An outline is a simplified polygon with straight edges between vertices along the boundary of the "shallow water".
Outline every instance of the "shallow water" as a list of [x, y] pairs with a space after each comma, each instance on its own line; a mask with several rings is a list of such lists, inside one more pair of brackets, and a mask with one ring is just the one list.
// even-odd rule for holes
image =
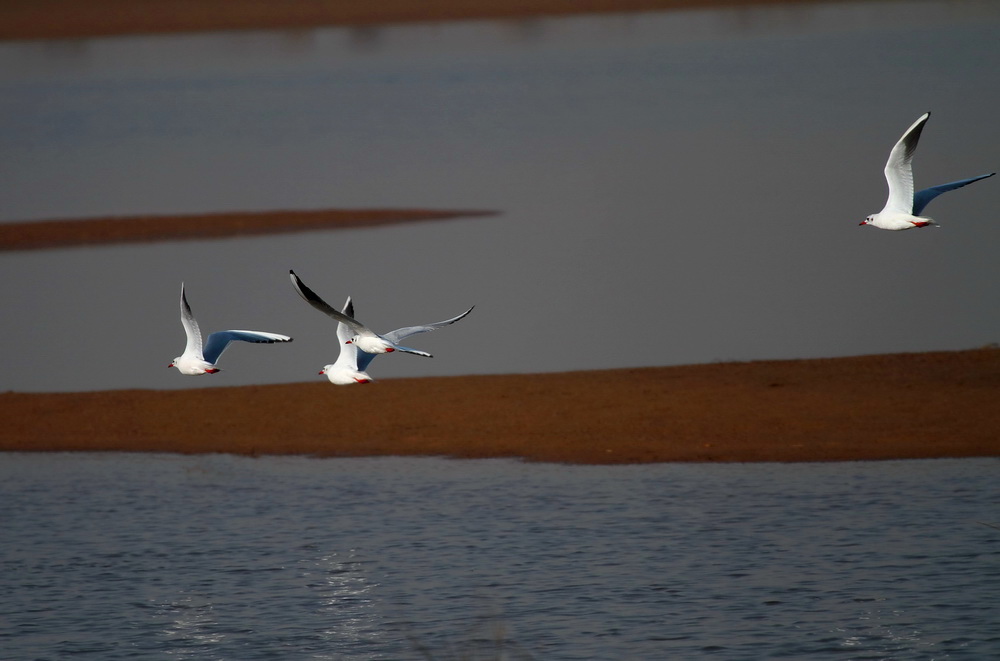
[[597, 659], [723, 658], [984, 659], [1000, 655], [1000, 531], [978, 522], [1000, 523], [997, 459], [782, 465], [659, 465], [599, 467], [524, 464], [507, 460], [249, 458], [128, 454], [4, 454], [0, 459], [0, 509], [3, 525], [0, 583], [0, 642], [5, 658], [395, 659], [480, 653], [488, 658]]
[[[967, 348], [999, 341], [1000, 309], [997, 305], [1000, 179], [994, 178], [941, 197], [928, 208], [942, 229], [891, 234], [857, 226], [886, 200], [882, 168], [892, 143], [922, 112], [933, 111], [914, 164], [919, 187], [997, 170], [1000, 4], [986, 0], [921, 2], [845, 2], [433, 25], [0, 43], [0, 220], [121, 214], [391, 206], [500, 210], [498, 217], [374, 229], [225, 240], [0, 254], [0, 305], [6, 337], [17, 338], [18, 350], [0, 352], [0, 389], [54, 391], [136, 387], [179, 388], [318, 380], [317, 370], [336, 357], [333, 324], [300, 301], [286, 279], [289, 267], [334, 305], [353, 295], [360, 319], [379, 331], [448, 318], [475, 304], [477, 310], [459, 325], [414, 340], [436, 358], [382, 357], [372, 365], [373, 377], [545, 371]], [[204, 330], [258, 328], [295, 336], [292, 345], [229, 348], [218, 376], [186, 380], [164, 366], [183, 349], [176, 300], [181, 280]]]

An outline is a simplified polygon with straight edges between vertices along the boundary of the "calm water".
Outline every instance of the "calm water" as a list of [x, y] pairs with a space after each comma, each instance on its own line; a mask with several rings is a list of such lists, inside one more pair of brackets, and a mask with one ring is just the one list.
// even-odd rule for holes
[[424, 648], [438, 658], [497, 657], [551, 659], [984, 659], [1000, 657], [1000, 531], [976, 522], [1000, 523], [998, 460], [949, 460], [813, 465], [672, 465], [585, 467], [431, 459], [318, 459], [104, 454], [6, 454], [0, 457], [1, 526], [0, 643], [4, 658], [419, 659]]
[[[333, 324], [300, 301], [287, 280], [289, 267], [332, 303], [353, 295], [360, 319], [379, 331], [451, 317], [475, 303], [476, 311], [460, 324], [418, 339], [435, 358], [382, 357], [372, 365], [373, 377], [544, 371], [968, 348], [998, 341], [1000, 176], [943, 196], [928, 207], [942, 229], [894, 234], [857, 226], [886, 200], [882, 168], [891, 145], [923, 111], [933, 111], [915, 160], [916, 184], [932, 185], [1000, 169], [1000, 84], [1000, 3], [990, 0], [899, 2], [894, 0], [430, 25], [0, 43], [0, 220], [226, 210], [385, 206], [496, 209], [498, 217], [397, 227], [226, 240], [0, 254], [2, 330], [18, 350], [0, 352], [0, 390], [90, 390], [110, 388], [179, 388], [305, 381], [336, 356]], [[216, 377], [187, 379], [164, 367], [184, 346], [176, 303], [181, 280], [204, 330], [258, 328], [293, 335], [296, 342], [278, 347], [233, 346]]]

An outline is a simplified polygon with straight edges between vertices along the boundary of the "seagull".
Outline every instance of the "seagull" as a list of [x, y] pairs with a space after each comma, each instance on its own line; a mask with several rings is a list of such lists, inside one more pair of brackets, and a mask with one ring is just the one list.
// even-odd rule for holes
[[378, 335], [353, 317], [337, 310], [328, 304], [300, 280], [294, 271], [290, 270], [290, 278], [299, 295], [315, 308], [346, 326], [345, 335], [347, 339], [343, 341], [345, 345], [352, 345], [360, 352], [357, 357], [358, 368], [362, 371], [375, 356], [364, 354], [379, 354], [399, 351], [432, 358], [430, 353], [398, 345], [398, 341], [415, 334], [429, 331], [455, 322], [467, 315], [473, 308], [452, 319], [422, 326], [404, 327], [382, 335]]
[[[377, 354], [360, 351], [354, 342], [352, 332], [347, 324], [338, 321], [337, 334], [341, 344], [340, 353], [335, 363], [325, 366], [318, 374], [325, 374], [330, 381], [337, 385], [350, 385], [356, 383], [369, 383], [375, 380], [365, 370]], [[433, 330], [454, 323], [469, 314], [473, 308], [470, 309], [457, 316], [447, 320], [426, 325], [401, 328], [386, 334], [385, 337], [396, 343], [411, 335]], [[349, 295], [342, 310], [344, 315], [354, 318], [354, 308], [352, 300]]]
[[167, 367], [176, 367], [182, 375], [214, 374], [222, 370], [215, 365], [223, 352], [232, 341], [236, 340], [255, 343], [266, 343], [289, 342], [293, 339], [289, 336], [260, 331], [236, 330], [228, 330], [215, 332], [209, 335], [203, 351], [201, 331], [186, 298], [184, 285], [182, 282], [180, 299], [181, 319], [187, 339], [185, 350], [181, 356], [175, 358]]
[[884, 173], [888, 184], [889, 194], [885, 206], [879, 213], [868, 216], [860, 225], [868, 225], [887, 230], [904, 230], [916, 227], [924, 227], [937, 224], [933, 219], [918, 215], [938, 195], [995, 175], [995, 172], [944, 184], [921, 190], [914, 194], [913, 176], [911, 162], [924, 126], [930, 116], [930, 112], [926, 112], [911, 125], [892, 149], [884, 169]]
[[[319, 374], [326, 375], [330, 382], [336, 385], [351, 385], [355, 383], [369, 383], [373, 381], [372, 377], [359, 364], [359, 352], [352, 340], [353, 335], [347, 325], [338, 321], [337, 326], [337, 336], [340, 343], [340, 352], [336, 361], [323, 367]], [[347, 316], [354, 317], [353, 305], [350, 295], [346, 301], [342, 311]], [[370, 357], [365, 362], [365, 367], [376, 354], [361, 354]]]

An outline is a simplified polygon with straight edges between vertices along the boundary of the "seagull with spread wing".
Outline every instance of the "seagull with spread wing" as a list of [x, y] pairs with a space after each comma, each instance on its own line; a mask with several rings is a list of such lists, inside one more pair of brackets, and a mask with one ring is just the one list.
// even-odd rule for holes
[[889, 194], [884, 208], [878, 213], [869, 216], [859, 225], [870, 225], [882, 229], [895, 231], [937, 225], [932, 218], [920, 216], [924, 208], [935, 198], [941, 194], [995, 175], [995, 172], [940, 185], [914, 192], [912, 161], [920, 136], [931, 112], [927, 112], [915, 121], [907, 130], [892, 149], [884, 169], [884, 174], [888, 184]]
[[215, 332], [209, 335], [203, 349], [201, 331], [186, 298], [184, 285], [182, 282], [180, 300], [181, 321], [186, 335], [186, 345], [184, 353], [172, 361], [167, 367], [176, 367], [181, 374], [188, 375], [214, 374], [222, 370], [216, 364], [223, 352], [233, 340], [255, 343], [269, 343], [290, 342], [294, 338], [284, 335], [261, 331], [239, 330], [228, 330]]
[[429, 353], [400, 345], [399, 342], [412, 335], [430, 331], [454, 323], [469, 314], [473, 307], [455, 317], [444, 321], [418, 326], [405, 327], [379, 335], [353, 317], [353, 304], [349, 296], [343, 311], [338, 311], [327, 303], [306, 285], [302, 281], [291, 269], [290, 276], [293, 285], [301, 297], [312, 306], [338, 322], [338, 336], [342, 346], [338, 361], [325, 367], [323, 371], [331, 381], [340, 385], [355, 382], [365, 382], [373, 380], [364, 370], [377, 354], [389, 353], [399, 351], [427, 357], [432, 357]]

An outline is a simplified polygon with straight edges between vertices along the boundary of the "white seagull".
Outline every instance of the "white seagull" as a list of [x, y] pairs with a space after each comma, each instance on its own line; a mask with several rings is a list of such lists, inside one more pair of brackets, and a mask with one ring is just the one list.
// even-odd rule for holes
[[[337, 385], [351, 385], [355, 383], [368, 383], [374, 380], [365, 370], [377, 354], [360, 351], [353, 341], [353, 335], [347, 324], [338, 321], [337, 335], [341, 345], [338, 359], [332, 364], [325, 366], [318, 374], [325, 374], [331, 382]], [[448, 320], [420, 326], [401, 328], [386, 334], [387, 338], [397, 343], [401, 340], [412, 335], [433, 330], [454, 323], [467, 315], [473, 307], [461, 314]], [[352, 300], [349, 295], [341, 312], [347, 316], [354, 318], [354, 309]]]
[[879, 213], [868, 216], [860, 225], [868, 225], [887, 230], [903, 230], [937, 224], [933, 219], [919, 215], [929, 202], [942, 193], [959, 188], [974, 182], [993, 176], [996, 172], [944, 184], [921, 190], [914, 194], [914, 188], [911, 162], [924, 126], [930, 115], [928, 111], [915, 121], [902, 136], [892, 149], [884, 169], [884, 173], [888, 183], [889, 193], [885, 206]]
[[[304, 300], [318, 310], [338, 321], [338, 337], [342, 344], [341, 353], [336, 363], [325, 367], [321, 373], [326, 373], [331, 382], [341, 385], [351, 383], [343, 379], [352, 371], [352, 363], [356, 375], [362, 379], [373, 380], [364, 370], [377, 354], [399, 351], [427, 357], [432, 357], [429, 353], [397, 344], [402, 340], [412, 335], [433, 330], [456, 322], [471, 312], [472, 308], [453, 318], [440, 322], [424, 325], [401, 328], [382, 335], [376, 334], [352, 316], [353, 306], [350, 297], [345, 304], [344, 312], [336, 310], [305, 285], [291, 269], [290, 278], [296, 290]], [[353, 382], [365, 382], [352, 378]]]
[[[353, 334], [347, 325], [338, 321], [337, 326], [337, 335], [340, 346], [340, 352], [335, 363], [324, 366], [319, 374], [326, 375], [330, 382], [336, 385], [351, 385], [357, 383], [369, 383], [373, 381], [372, 377], [359, 364], [358, 356], [359, 352], [356, 346], [352, 341]], [[342, 311], [345, 315], [353, 317], [354, 313], [351, 297], [349, 295]], [[370, 357], [365, 362], [365, 368], [375, 354], [361, 354]]]
[[289, 342], [293, 339], [289, 336], [260, 331], [236, 330], [228, 330], [215, 332], [209, 335], [203, 351], [201, 331], [185, 296], [184, 284], [182, 282], [180, 301], [181, 319], [187, 338], [185, 350], [181, 356], [175, 358], [167, 367], [176, 367], [181, 374], [190, 375], [214, 374], [222, 370], [215, 365], [220, 356], [230, 343], [235, 340], [256, 343], [266, 343]]

